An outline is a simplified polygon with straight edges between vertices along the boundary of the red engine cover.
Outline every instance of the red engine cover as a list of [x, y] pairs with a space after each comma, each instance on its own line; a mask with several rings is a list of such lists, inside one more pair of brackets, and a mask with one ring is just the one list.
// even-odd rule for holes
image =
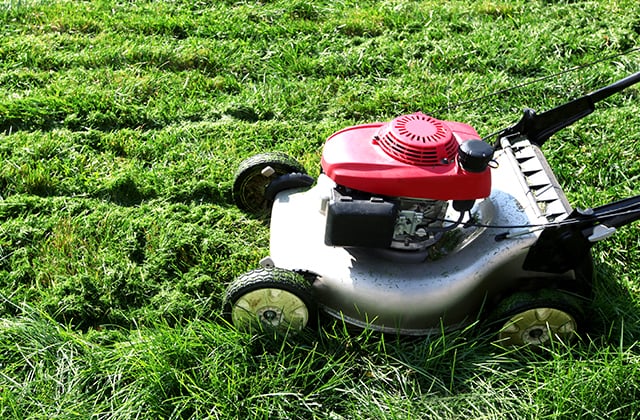
[[376, 123], [353, 126], [337, 132], [328, 138], [323, 150], [322, 165], [323, 172], [339, 185], [366, 192], [387, 196], [445, 200], [468, 200], [488, 197], [491, 189], [491, 173], [489, 167], [481, 172], [467, 172], [457, 162], [459, 144], [466, 140], [481, 139], [474, 128], [466, 124], [439, 120], [419, 112], [414, 114], [401, 116], [388, 123]]

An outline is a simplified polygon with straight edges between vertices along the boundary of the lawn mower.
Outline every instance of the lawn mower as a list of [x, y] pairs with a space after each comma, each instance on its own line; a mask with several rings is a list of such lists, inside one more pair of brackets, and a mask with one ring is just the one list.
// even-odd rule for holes
[[570, 340], [584, 320], [584, 307], [592, 297], [592, 244], [611, 236], [620, 227], [640, 219], [640, 195], [586, 210], [572, 208], [540, 149], [550, 136], [594, 111], [594, 104], [640, 81], [640, 72], [541, 114], [526, 108], [518, 123], [482, 139], [473, 127], [465, 123], [440, 120], [420, 112], [400, 116], [390, 121], [358, 125], [339, 130], [328, 138], [323, 148], [320, 177], [313, 179], [296, 160], [281, 153], [261, 153], [240, 163], [233, 184], [234, 201], [241, 209], [270, 219], [270, 255], [259, 263], [262, 267], [237, 277], [227, 288], [222, 309], [229, 322], [239, 329], [300, 330], [318, 319], [319, 311], [353, 326], [404, 335], [424, 335], [462, 328], [480, 319], [495, 325], [499, 340], [506, 345], [542, 345], [553, 339]]

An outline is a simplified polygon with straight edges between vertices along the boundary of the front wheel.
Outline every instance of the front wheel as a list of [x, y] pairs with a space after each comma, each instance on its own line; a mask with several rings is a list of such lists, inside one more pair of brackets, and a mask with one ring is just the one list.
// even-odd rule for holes
[[294, 272], [278, 268], [254, 270], [238, 277], [235, 281], [231, 283], [226, 292], [223, 305], [223, 312], [227, 320], [240, 330], [251, 332], [262, 330], [266, 328], [282, 332], [303, 330], [315, 317], [315, 305], [312, 293], [311, 284], [302, 276]]
[[578, 297], [557, 290], [547, 289], [533, 292], [518, 292], [504, 299], [495, 310], [491, 317], [495, 324], [499, 325], [498, 339], [501, 344], [508, 346], [528, 346], [535, 348], [546, 344], [554, 339], [564, 342], [569, 342], [577, 336], [578, 326], [582, 319], [582, 310]]
[[293, 158], [283, 153], [277, 152], [266, 152], [251, 157], [241, 162], [237, 171], [234, 177], [233, 190], [233, 196], [237, 206], [242, 209], [251, 213], [261, 216], [267, 215], [270, 210], [270, 203], [266, 195], [266, 190], [272, 180], [282, 175], [294, 173], [306, 173], [304, 167]]

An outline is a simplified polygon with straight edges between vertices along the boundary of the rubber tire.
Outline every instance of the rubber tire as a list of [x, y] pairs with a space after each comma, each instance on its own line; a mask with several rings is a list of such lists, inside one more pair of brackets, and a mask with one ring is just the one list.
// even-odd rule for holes
[[574, 321], [575, 325], [574, 332], [569, 335], [566, 339], [571, 340], [577, 336], [576, 332], [584, 322], [584, 312], [582, 307], [582, 303], [580, 298], [565, 292], [553, 289], [542, 289], [537, 291], [517, 292], [503, 299], [496, 307], [491, 314], [488, 320], [489, 325], [494, 329], [498, 329], [497, 333], [497, 337], [502, 345], [509, 346], [528, 346], [534, 349], [547, 342], [541, 344], [513, 342], [509, 339], [501, 338], [501, 332], [507, 325], [511, 319], [530, 310], [536, 309], [549, 308], [561, 311], [569, 315]]
[[[267, 216], [270, 212], [270, 207], [272, 203], [266, 198], [265, 192], [272, 178], [291, 173], [299, 173], [306, 174], [304, 167], [292, 157], [280, 152], [268, 152], [255, 155], [241, 162], [234, 176], [233, 189], [233, 195], [235, 203], [240, 209], [259, 216]], [[275, 172], [272, 176], [268, 178], [262, 175], [262, 170], [267, 167], [271, 167]]]
[[[272, 328], [259, 321], [259, 315], [255, 313], [255, 321], [249, 325], [238, 325], [234, 321], [233, 310], [237, 302], [249, 293], [266, 289], [277, 289], [290, 293], [299, 299], [304, 305], [308, 315], [306, 323], [299, 328], [293, 328], [300, 330], [315, 323], [317, 319], [317, 307], [314, 297], [311, 283], [301, 275], [292, 271], [280, 268], [263, 268], [250, 271], [240, 276], [231, 283], [226, 290], [223, 302], [223, 315], [226, 320], [240, 330], [251, 331], [261, 330], [266, 326]], [[280, 325], [274, 328], [282, 332], [288, 332], [291, 328], [287, 325]]]

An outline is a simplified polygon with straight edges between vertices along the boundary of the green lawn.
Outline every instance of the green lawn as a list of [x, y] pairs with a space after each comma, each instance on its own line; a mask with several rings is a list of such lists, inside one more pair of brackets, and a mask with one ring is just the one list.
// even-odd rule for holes
[[[262, 151], [284, 151], [301, 161], [313, 176], [318, 174], [323, 141], [333, 132], [353, 124], [385, 120], [420, 109], [439, 118], [470, 123], [484, 136], [516, 121], [524, 106], [543, 111], [640, 70], [640, 4], [636, 0], [564, 1], [325, 1], [269, 0], [253, 2], [179, 0], [143, 1], [0, 0], [0, 418], [27, 418], [329, 418], [635, 418], [640, 409], [640, 224], [628, 226], [594, 248], [596, 267], [595, 294], [584, 339], [570, 346], [558, 344], [540, 352], [504, 350], [492, 343], [490, 332], [480, 327], [416, 340], [347, 331], [333, 324], [284, 340], [239, 333], [219, 321], [225, 286], [268, 254], [268, 225], [235, 207], [231, 194], [234, 170], [242, 159]], [[640, 89], [635, 86], [598, 104], [596, 113], [555, 135], [544, 147], [549, 160], [574, 207], [591, 207], [640, 193]]]

